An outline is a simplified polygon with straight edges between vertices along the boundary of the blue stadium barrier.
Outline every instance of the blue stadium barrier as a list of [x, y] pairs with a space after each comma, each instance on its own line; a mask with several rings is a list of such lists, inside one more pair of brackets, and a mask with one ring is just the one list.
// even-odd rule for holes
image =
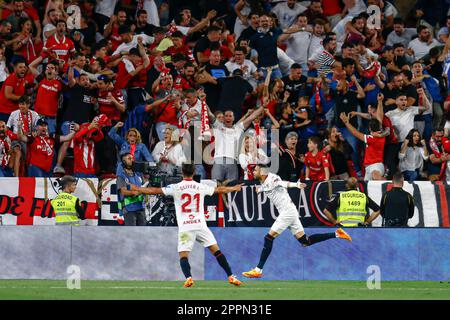
[[[368, 267], [374, 265], [379, 266], [381, 273], [381, 280], [399, 280], [450, 281], [450, 229], [439, 228], [390, 229], [372, 228], [364, 229], [346, 229], [353, 239], [351, 243], [341, 239], [334, 239], [313, 245], [305, 248], [287, 231], [274, 241], [273, 249], [264, 269], [264, 279], [269, 280], [361, 280], [366, 281], [369, 275], [367, 271]], [[268, 228], [212, 228], [221, 249], [226, 256], [235, 274], [239, 274], [256, 266], [263, 244], [263, 237], [268, 232]], [[205, 251], [205, 280], [219, 280], [224, 278], [224, 273], [213, 256]], [[323, 228], [305, 228], [307, 234], [330, 232], [335, 229]]]

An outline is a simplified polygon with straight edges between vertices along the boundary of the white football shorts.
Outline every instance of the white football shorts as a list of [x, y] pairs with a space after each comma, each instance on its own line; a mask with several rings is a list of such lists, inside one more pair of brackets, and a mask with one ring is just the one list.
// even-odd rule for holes
[[304, 230], [298, 215], [298, 212], [295, 212], [295, 214], [288, 214], [290, 215], [281, 214], [278, 216], [271, 228], [273, 231], [279, 234], [283, 232], [288, 228], [291, 232], [294, 235]]
[[205, 247], [208, 247], [218, 243], [217, 242], [213, 234], [208, 227], [203, 229], [179, 232], [178, 235], [178, 252], [188, 251], [188, 252], [192, 251], [194, 244], [196, 241]]

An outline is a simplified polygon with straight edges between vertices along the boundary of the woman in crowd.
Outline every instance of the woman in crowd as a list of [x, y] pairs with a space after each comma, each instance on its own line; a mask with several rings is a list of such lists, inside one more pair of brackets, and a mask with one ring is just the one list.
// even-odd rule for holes
[[328, 131], [326, 143], [328, 144], [324, 147], [323, 151], [329, 154], [330, 158], [330, 169], [331, 179], [336, 180], [347, 180], [350, 176], [349, 163], [351, 163], [351, 157], [352, 149], [350, 145], [345, 140], [337, 127], [333, 126]]
[[254, 168], [258, 164], [265, 164], [269, 163], [269, 159], [266, 154], [262, 149], [257, 147], [254, 137], [250, 135], [246, 135], [244, 139], [239, 157], [239, 163], [244, 173], [244, 180], [254, 180], [253, 173]]
[[[125, 135], [125, 139], [117, 134], [117, 130], [124, 126], [123, 122], [118, 122], [115, 126], [111, 128], [108, 134], [111, 139], [115, 142], [119, 149], [118, 155], [123, 154], [129, 152], [134, 156], [134, 161], [153, 161], [153, 158], [148, 149], [146, 145], [141, 142], [141, 135], [139, 131], [135, 128], [131, 128], [127, 131]], [[123, 170], [120, 158], [118, 161], [117, 172]]]
[[26, 60], [28, 65], [40, 55], [43, 46], [42, 42], [39, 43], [38, 44], [33, 36], [33, 21], [28, 18], [22, 18], [19, 23], [20, 25], [20, 31], [14, 37], [15, 42], [13, 43], [12, 47], [15, 56], [23, 56]]
[[403, 173], [404, 177], [408, 182], [412, 182], [418, 180], [421, 171], [423, 167], [424, 161], [428, 160], [429, 154], [427, 149], [425, 140], [421, 139], [421, 135], [417, 129], [411, 129], [403, 143], [401, 149], [399, 153], [399, 160], [400, 158], [399, 167], [400, 171]]
[[279, 151], [280, 157], [278, 174], [283, 180], [295, 182], [299, 180], [302, 168], [303, 168], [304, 156], [300, 154], [297, 149], [298, 139], [298, 134], [295, 132], [290, 132], [286, 135], [285, 142], [285, 146], [280, 146]]
[[172, 127], [167, 127], [164, 132], [164, 139], [158, 142], [154, 148], [152, 155], [155, 161], [158, 165], [158, 167], [161, 171], [171, 175], [175, 173], [175, 169], [177, 169], [179, 173], [183, 162], [187, 160], [184, 154], [182, 147], [179, 143], [179, 136], [178, 131]]

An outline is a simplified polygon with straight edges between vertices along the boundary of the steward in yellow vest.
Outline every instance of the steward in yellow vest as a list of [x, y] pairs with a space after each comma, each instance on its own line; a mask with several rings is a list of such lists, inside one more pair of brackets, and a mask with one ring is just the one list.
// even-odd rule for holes
[[[377, 218], [380, 212], [379, 206], [365, 194], [357, 190], [358, 188], [358, 180], [352, 177], [347, 180], [346, 186], [348, 191], [342, 192], [330, 202], [324, 211], [330, 222], [337, 226], [348, 227], [368, 226], [371, 222]], [[370, 210], [371, 208], [374, 212], [366, 219]], [[333, 215], [332, 212], [336, 212], [336, 219]]]
[[72, 195], [76, 188], [77, 181], [75, 177], [69, 176], [65, 176], [61, 178], [61, 184], [64, 190], [58, 194], [55, 199], [51, 200], [51, 204], [55, 213], [56, 225], [65, 225], [80, 226], [79, 221], [80, 217], [84, 220], [84, 213], [82, 209], [78, 198]]

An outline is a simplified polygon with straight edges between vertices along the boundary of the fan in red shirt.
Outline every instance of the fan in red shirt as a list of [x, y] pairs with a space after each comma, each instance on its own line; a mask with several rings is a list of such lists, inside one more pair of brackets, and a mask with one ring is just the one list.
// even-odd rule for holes
[[62, 90], [62, 83], [57, 79], [57, 75], [58, 65], [55, 61], [52, 61], [47, 64], [45, 71], [45, 78], [39, 82], [36, 97], [34, 109], [39, 115], [44, 116], [50, 118], [56, 118], [59, 102], [60, 95]]
[[314, 136], [309, 138], [307, 146], [309, 151], [305, 155], [305, 164], [306, 168], [305, 179], [315, 181], [326, 181], [330, 179], [329, 162], [328, 155], [320, 150], [322, 142], [321, 144], [320, 138]]
[[174, 89], [178, 90], [183, 91], [187, 90], [191, 88], [196, 88], [196, 83], [194, 77], [196, 70], [194, 64], [190, 62], [187, 62], [183, 68], [183, 74], [177, 76], [174, 81]]
[[19, 129], [19, 133], [18, 135], [20, 139], [28, 144], [27, 149], [29, 156], [28, 175], [31, 177], [50, 177], [52, 174], [52, 164], [55, 153], [55, 144], [69, 141], [74, 137], [75, 133], [74, 131], [65, 136], [52, 135], [48, 136], [48, 124], [44, 119], [39, 119], [36, 124], [36, 131], [34, 134], [27, 136], [23, 135], [22, 128]]
[[44, 58], [50, 57], [56, 60], [60, 61], [64, 61], [64, 66], [63, 71], [66, 71], [68, 67], [68, 62], [70, 58], [75, 52], [75, 48], [74, 44], [71, 39], [67, 38], [65, 35], [67, 27], [65, 20], [59, 20], [56, 25], [56, 34], [47, 39], [40, 57]]
[[95, 117], [91, 123], [87, 123], [80, 125], [80, 129], [75, 135], [73, 139], [74, 161], [74, 176], [80, 178], [95, 178], [96, 168], [95, 148], [95, 144], [101, 141], [104, 137], [101, 127], [108, 124], [109, 122], [108, 118], [103, 114], [99, 116]]
[[164, 51], [164, 55], [172, 57], [176, 54], [179, 53], [183, 54], [190, 62], [194, 61], [194, 59], [192, 51], [188, 46], [184, 44], [184, 35], [179, 31], [175, 31], [171, 36], [171, 40], [173, 44], [173, 46], [171, 46]]
[[385, 174], [383, 159], [384, 155], [385, 137], [381, 133], [381, 123], [376, 119], [371, 119], [369, 122], [369, 127], [370, 135], [366, 135], [360, 132], [350, 124], [349, 118], [345, 113], [341, 113], [340, 117], [347, 128], [356, 138], [364, 142], [366, 145], [364, 160], [365, 174], [364, 180], [385, 180], [384, 175]]
[[115, 52], [115, 51], [119, 45], [123, 42], [122, 38], [119, 33], [119, 27], [126, 24], [127, 20], [127, 15], [126, 11], [122, 9], [117, 12], [117, 15], [113, 15], [107, 25], [105, 25], [103, 36], [109, 40], [111, 41], [112, 45], [111, 52]]
[[16, 59], [14, 66], [14, 72], [10, 74], [3, 84], [0, 93], [0, 120], [4, 120], [5, 122], [8, 120], [10, 113], [18, 109], [18, 99], [25, 94], [27, 89], [32, 86], [34, 81], [34, 77], [31, 73], [27, 73], [27, 68], [26, 64], [23, 59]]

